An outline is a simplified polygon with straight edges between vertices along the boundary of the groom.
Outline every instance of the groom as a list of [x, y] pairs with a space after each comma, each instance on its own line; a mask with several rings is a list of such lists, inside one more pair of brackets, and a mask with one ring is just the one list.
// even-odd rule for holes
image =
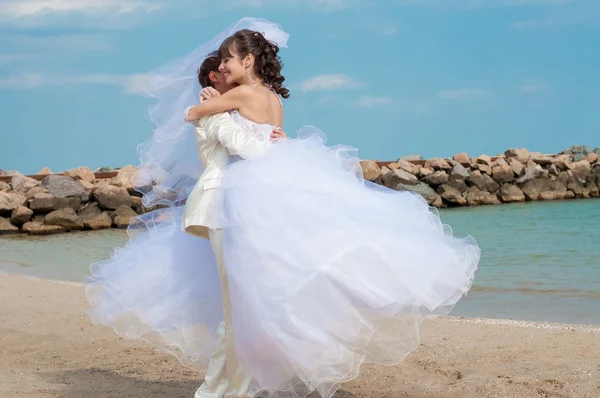
[[[217, 333], [217, 340], [205, 376], [205, 381], [195, 393], [195, 398], [217, 398], [250, 397], [249, 388], [250, 378], [246, 369], [239, 361], [235, 350], [232, 323], [231, 304], [229, 294], [228, 279], [223, 261], [222, 230], [216, 226], [212, 217], [212, 209], [218, 196], [220, 184], [221, 172], [229, 163], [231, 155], [238, 155], [243, 158], [251, 158], [261, 154], [270, 147], [271, 141], [286, 138], [285, 131], [276, 128], [271, 134], [271, 140], [260, 141], [246, 132], [232, 120], [227, 112], [204, 117], [195, 123], [197, 150], [205, 170], [187, 200], [182, 221], [184, 231], [196, 236], [209, 239], [215, 256], [222, 289], [224, 321], [220, 324]], [[234, 87], [226, 84], [223, 75], [218, 70], [220, 61], [216, 53], [212, 53], [203, 63], [198, 72], [198, 78], [202, 88], [200, 101], [209, 100], [214, 89], [222, 94]], [[188, 122], [186, 110], [184, 117]]]

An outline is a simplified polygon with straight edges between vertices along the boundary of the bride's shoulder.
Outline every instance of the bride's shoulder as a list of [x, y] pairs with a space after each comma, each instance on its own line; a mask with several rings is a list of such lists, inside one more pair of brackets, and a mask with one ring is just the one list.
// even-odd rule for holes
[[238, 86], [233, 88], [227, 92], [227, 95], [239, 97], [247, 97], [252, 95], [252, 91], [253, 91], [251, 87], [247, 85], [240, 85]]

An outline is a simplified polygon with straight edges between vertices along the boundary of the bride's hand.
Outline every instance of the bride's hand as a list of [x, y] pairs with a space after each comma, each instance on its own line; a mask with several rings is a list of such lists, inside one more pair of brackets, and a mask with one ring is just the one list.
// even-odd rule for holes
[[285, 132], [279, 127], [275, 127], [271, 133], [270, 137], [271, 141], [275, 142], [279, 140], [287, 138], [287, 136]]
[[217, 90], [212, 87], [207, 87], [200, 91], [200, 102], [203, 102], [211, 98], [215, 97], [220, 96], [220, 94]]

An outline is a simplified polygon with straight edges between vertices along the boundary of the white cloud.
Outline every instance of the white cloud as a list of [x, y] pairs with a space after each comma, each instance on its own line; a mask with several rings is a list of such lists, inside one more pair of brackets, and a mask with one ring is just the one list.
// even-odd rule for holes
[[0, 16], [4, 16], [12, 18], [30, 17], [38, 14], [78, 12], [95, 13], [103, 13], [107, 12], [116, 13], [130, 13], [136, 11], [143, 11], [147, 12], [154, 11], [162, 7], [160, 3], [150, 0], [145, 1], [133, 0], [16, 0], [5, 0], [0, 3]]
[[44, 52], [60, 50], [85, 51], [103, 51], [113, 49], [114, 45], [106, 36], [97, 34], [63, 34], [65, 35], [47, 36], [39, 36], [17, 35], [8, 36], [6, 40], [6, 44], [14, 48], [18, 48], [24, 50], [32, 50], [38, 52]]
[[312, 77], [299, 84], [299, 89], [304, 92], [323, 91], [350, 88], [355, 88], [361, 86], [361, 82], [356, 80], [349, 76], [342, 74], [325, 74]]
[[357, 101], [356, 101], [355, 105], [359, 107], [367, 108], [387, 105], [393, 102], [392, 98], [380, 96], [379, 97], [375, 96], [370, 96], [366, 95], [362, 97]]
[[490, 93], [486, 90], [475, 88], [463, 88], [459, 89], [447, 90], [442, 91], [437, 94], [437, 98], [441, 100], [451, 100], [470, 101], [481, 100], [486, 99], [490, 97]]
[[530, 85], [525, 85], [520, 88], [520, 91], [526, 93], [530, 94], [534, 94], [543, 91], [547, 89], [547, 85], [545, 84], [528, 84]]
[[33, 89], [48, 86], [89, 85], [108, 85], [122, 88], [124, 93], [132, 95], [143, 95], [147, 87], [150, 79], [150, 75], [144, 74], [122, 75], [94, 74], [69, 77], [61, 77], [55, 78], [46, 76], [39, 74], [31, 73], [29, 74], [23, 74], [7, 78], [0, 79], [0, 88], [17, 89]]

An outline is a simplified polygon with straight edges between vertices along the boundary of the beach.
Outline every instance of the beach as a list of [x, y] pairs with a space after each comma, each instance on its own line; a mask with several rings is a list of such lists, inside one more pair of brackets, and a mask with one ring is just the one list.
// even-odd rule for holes
[[[426, 398], [461, 397], [468, 398], [499, 397], [600, 397], [600, 328], [580, 325], [551, 324], [517, 321], [446, 317], [423, 322], [421, 345], [399, 365], [391, 367], [366, 365], [357, 379], [342, 386], [335, 397], [373, 397], [388, 398], [403, 397]], [[171, 355], [155, 352], [148, 344], [118, 338], [109, 328], [93, 325], [84, 312], [88, 305], [81, 283], [60, 282], [2, 273], [0, 277], [0, 349], [2, 356], [0, 363], [0, 397], [12, 398], [31, 397], [41, 398], [128, 397], [192, 397], [202, 379], [201, 375], [186, 369]]]

